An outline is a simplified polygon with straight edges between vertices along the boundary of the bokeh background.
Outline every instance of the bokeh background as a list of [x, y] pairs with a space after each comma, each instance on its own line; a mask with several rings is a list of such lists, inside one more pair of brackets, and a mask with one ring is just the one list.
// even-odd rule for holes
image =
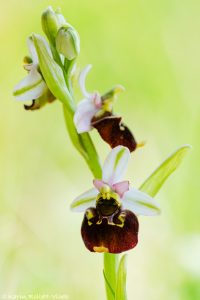
[[[27, 54], [26, 37], [33, 32], [42, 33], [40, 22], [40, 14], [49, 4], [55, 8], [59, 6], [66, 17], [79, 31], [81, 38], [81, 52], [78, 62], [81, 68], [90, 63], [94, 66], [87, 80], [88, 89], [105, 92], [117, 83], [124, 85], [126, 90], [120, 97], [115, 106], [115, 111], [123, 116], [125, 121], [133, 131], [138, 141], [147, 141], [146, 146], [133, 154], [127, 176], [137, 188], [156, 166], [180, 145], [187, 143], [193, 144], [193, 148], [178, 171], [168, 181], [157, 197], [162, 207], [162, 215], [156, 218], [140, 217], [140, 243], [134, 250], [129, 252], [128, 263], [128, 291], [129, 299], [142, 300], [200, 300], [200, 217], [199, 184], [200, 170], [199, 166], [200, 126], [200, 2], [196, 0], [189, 1], [171, 0], [157, 1], [121, 0], [104, 0], [100, 1], [84, 0], [63, 1], [1, 0], [0, 21], [0, 95], [1, 101], [0, 118], [0, 299], [3, 294], [67, 294], [70, 300], [105, 299], [102, 272], [102, 254], [92, 254], [85, 249], [80, 236], [80, 230], [82, 215], [70, 213], [69, 205], [73, 198], [91, 186], [92, 177], [85, 163], [72, 147], [65, 129], [61, 104], [57, 102], [35, 112], [26, 112], [21, 103], [17, 103], [12, 95], [13, 86], [26, 75], [22, 67], [22, 57]], [[91, 132], [103, 161], [110, 148], [101, 141], [96, 132]], [[80, 90], [76, 89], [77, 100], [81, 99]]]

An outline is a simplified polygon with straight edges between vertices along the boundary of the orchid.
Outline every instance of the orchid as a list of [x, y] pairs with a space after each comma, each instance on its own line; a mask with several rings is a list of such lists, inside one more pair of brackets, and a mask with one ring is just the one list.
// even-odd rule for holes
[[[78, 34], [75, 29], [67, 22], [59, 9], [54, 11], [50, 6], [42, 13], [42, 28], [48, 40], [38, 34], [33, 34], [27, 41], [31, 57], [26, 57], [24, 61], [24, 67], [28, 74], [14, 89], [14, 94], [17, 100], [22, 101], [32, 100], [32, 106], [25, 105], [25, 109], [34, 110], [56, 99], [62, 104], [66, 126], [72, 143], [82, 156], [93, 174], [93, 187], [76, 198], [71, 205], [71, 210], [75, 212], [83, 212], [84, 216], [81, 228], [82, 239], [87, 249], [92, 252], [104, 252], [104, 266], [103, 273], [105, 281], [107, 300], [126, 300], [126, 273], [125, 254], [118, 263], [119, 256], [117, 254], [134, 248], [138, 242], [139, 221], [137, 217], [141, 215], [150, 216], [157, 216], [160, 212], [160, 207], [154, 198], [170, 175], [177, 169], [190, 148], [190, 145], [184, 145], [175, 151], [155, 169], [143, 183], [138, 190], [130, 186], [129, 180], [122, 180], [129, 163], [131, 152], [143, 144], [137, 143], [131, 131], [122, 121], [122, 117], [113, 114], [113, 104], [117, 95], [123, 90], [123, 86], [117, 86], [101, 96], [97, 90], [91, 93], [87, 91], [85, 82], [92, 65], [87, 66], [80, 74], [79, 82], [84, 98], [76, 107], [72, 82], [73, 67], [80, 52], [80, 43]], [[97, 129], [102, 139], [110, 145], [112, 149], [102, 167], [100, 163], [100, 157], [90, 136], [87, 132], [93, 129]]]
[[119, 85], [115, 87], [109, 92], [102, 96], [96, 91], [90, 94], [86, 89], [86, 85], [85, 83], [88, 72], [91, 70], [91, 65], [88, 65], [81, 73], [79, 78], [79, 82], [80, 86], [84, 99], [79, 102], [74, 116], [74, 122], [78, 133], [88, 132], [94, 128], [96, 128], [104, 141], [106, 142], [113, 148], [119, 145], [122, 145], [128, 147], [130, 151], [134, 151], [138, 146], [133, 135], [126, 125], [121, 122], [122, 118], [113, 114], [113, 103], [116, 97], [124, 88]]
[[130, 152], [128, 148], [121, 146], [116, 146], [109, 154], [104, 163], [102, 175], [102, 179], [94, 179], [93, 183], [94, 187], [82, 194], [73, 201], [71, 205], [72, 211], [79, 212], [85, 212], [84, 218], [81, 231], [83, 240], [87, 248], [93, 252], [102, 252], [119, 253], [130, 249], [136, 246], [138, 239], [138, 221], [136, 215], [156, 216], [160, 211], [158, 203], [151, 197], [145, 193], [130, 187], [129, 181], [122, 181], [122, 178], [127, 168], [130, 157]]
[[32, 100], [32, 105], [24, 105], [26, 110], [34, 110], [39, 108], [49, 102], [49, 103], [55, 100], [55, 98], [48, 88], [44, 80], [41, 72], [39, 67], [38, 56], [33, 42], [32, 37], [28, 37], [27, 44], [31, 57], [25, 57], [24, 62], [24, 68], [29, 74], [17, 84], [14, 89], [13, 93], [17, 101], [25, 101]]

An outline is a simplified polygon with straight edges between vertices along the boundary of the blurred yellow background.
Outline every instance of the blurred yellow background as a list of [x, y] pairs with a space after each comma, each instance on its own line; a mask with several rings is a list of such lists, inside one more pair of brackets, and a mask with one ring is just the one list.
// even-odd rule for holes
[[[128, 254], [128, 295], [130, 300], [200, 300], [200, 213], [199, 188], [200, 168], [199, 164], [200, 128], [200, 2], [196, 0], [188, 1], [175, 0], [171, 1], [104, 0], [100, 1], [84, 0], [63, 1], [1, 0], [0, 21], [0, 95], [1, 101], [0, 120], [0, 297], [4, 294], [29, 294], [33, 293], [66, 294], [70, 300], [105, 299], [102, 272], [102, 255], [89, 253], [83, 245], [80, 234], [82, 215], [70, 213], [69, 206], [72, 199], [91, 186], [92, 177], [85, 163], [72, 147], [65, 129], [61, 104], [57, 102], [33, 113], [25, 111], [22, 104], [16, 101], [12, 95], [12, 89], [25, 75], [22, 65], [22, 59], [27, 54], [26, 37], [33, 32], [42, 33], [40, 22], [41, 12], [49, 5], [61, 8], [64, 15], [78, 30], [81, 38], [81, 53], [78, 61], [81, 68], [90, 63], [94, 66], [87, 80], [88, 89], [105, 92], [116, 84], [123, 84], [127, 90], [119, 97], [114, 110], [124, 117], [125, 122], [133, 131], [138, 141], [146, 141], [146, 147], [133, 153], [127, 176], [137, 188], [160, 162], [178, 147], [185, 143], [193, 144], [193, 148], [178, 171], [168, 181], [157, 197], [162, 207], [162, 215], [156, 218], [140, 217], [140, 241], [137, 247]], [[102, 142], [96, 132], [91, 132], [103, 161], [109, 150], [108, 146]], [[77, 88], [77, 100], [81, 100], [81, 94]]]

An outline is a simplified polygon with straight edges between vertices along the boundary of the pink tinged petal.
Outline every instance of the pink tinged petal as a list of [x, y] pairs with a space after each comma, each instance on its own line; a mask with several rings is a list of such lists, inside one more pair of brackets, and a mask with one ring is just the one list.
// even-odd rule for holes
[[104, 181], [111, 185], [116, 184], [114, 183], [120, 182], [127, 168], [130, 157], [130, 153], [129, 149], [123, 146], [117, 146], [110, 152], [105, 161], [103, 168], [103, 177], [102, 175], [103, 181]]
[[87, 65], [82, 71], [80, 74], [79, 79], [79, 83], [82, 93], [85, 98], [89, 98], [91, 97], [91, 93], [88, 93], [86, 89], [86, 83], [85, 85], [86, 79], [86, 77], [89, 71], [91, 70], [92, 66], [93, 65]]
[[125, 193], [123, 198], [122, 201], [123, 209], [127, 209], [132, 211], [133, 212], [137, 215], [141, 215], [152, 216], [158, 215], [160, 212], [160, 207], [156, 200], [145, 193], [133, 188], [130, 189], [130, 190]]
[[95, 92], [92, 96], [92, 100], [96, 108], [101, 109], [102, 107], [102, 100], [100, 94], [97, 92]]
[[96, 202], [96, 198], [99, 192], [96, 188], [92, 188], [79, 196], [72, 202], [70, 207], [73, 212], [82, 212], [86, 211], [89, 207], [95, 207]]
[[42, 78], [41, 74], [37, 71], [37, 68], [34, 64], [26, 77], [16, 85], [14, 89], [13, 94], [16, 98], [16, 100], [23, 101], [36, 99], [38, 98], [46, 92], [47, 88], [46, 84]]
[[123, 182], [119, 182], [112, 185], [113, 190], [117, 193], [119, 194], [120, 198], [122, 198], [125, 192], [127, 192], [129, 189], [129, 181], [121, 181]]
[[27, 40], [27, 44], [31, 57], [33, 61], [33, 64], [39, 65], [37, 64], [39, 63], [38, 58], [37, 51], [36, 51], [32, 37], [28, 37]]
[[78, 133], [81, 133], [90, 131], [92, 128], [91, 124], [91, 120], [98, 110], [90, 100], [86, 99], [84, 99], [78, 104], [74, 117], [74, 122]]
[[103, 186], [105, 186], [106, 183], [101, 180], [95, 179], [94, 178], [93, 183], [94, 185], [99, 192]]

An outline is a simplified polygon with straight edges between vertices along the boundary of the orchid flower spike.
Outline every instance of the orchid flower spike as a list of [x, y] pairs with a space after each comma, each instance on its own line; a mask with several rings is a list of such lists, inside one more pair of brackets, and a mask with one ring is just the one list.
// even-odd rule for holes
[[28, 37], [27, 44], [31, 57], [24, 57], [24, 68], [29, 74], [17, 84], [14, 89], [13, 94], [18, 101], [25, 101], [32, 100], [32, 105], [24, 105], [26, 110], [34, 110], [39, 108], [44, 105], [48, 102], [54, 102], [55, 98], [50, 91], [47, 86], [40, 71], [39, 66], [38, 58], [37, 54], [32, 37]]
[[80, 86], [84, 99], [80, 101], [77, 107], [74, 117], [74, 122], [78, 133], [87, 132], [94, 128], [96, 128], [103, 140], [109, 144], [113, 148], [119, 145], [127, 146], [131, 152], [135, 150], [138, 146], [133, 135], [126, 125], [122, 122], [122, 118], [113, 114], [113, 103], [116, 97], [124, 88], [119, 85], [115, 87], [110, 91], [102, 96], [97, 92], [90, 93], [87, 91], [85, 82], [88, 73], [91, 69], [91, 65], [88, 65], [80, 74], [79, 82]]
[[146, 194], [134, 188], [130, 188], [129, 181], [122, 181], [122, 178], [127, 168], [130, 157], [130, 152], [127, 147], [120, 146], [116, 146], [110, 153], [106, 159], [103, 168], [102, 179], [94, 179], [93, 183], [94, 187], [82, 194], [73, 201], [70, 208], [75, 212], [85, 212], [81, 230], [83, 240], [87, 249], [93, 252], [99, 252], [120, 253], [133, 248], [137, 245], [138, 239], [138, 233], [139, 225], [137, 215], [156, 216], [160, 211], [159, 206], [153, 198]]

